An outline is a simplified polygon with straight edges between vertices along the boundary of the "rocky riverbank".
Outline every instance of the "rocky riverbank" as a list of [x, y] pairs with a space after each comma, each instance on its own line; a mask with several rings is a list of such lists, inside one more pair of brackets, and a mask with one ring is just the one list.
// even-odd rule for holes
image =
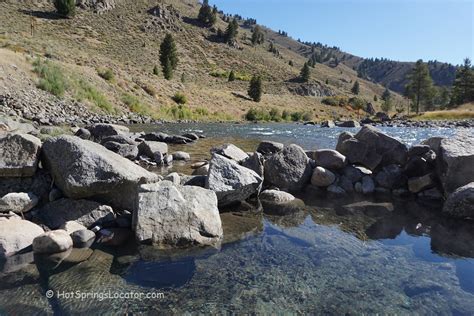
[[[105, 124], [94, 124], [75, 130], [75, 135], [60, 135], [39, 140], [33, 127], [3, 125], [0, 142], [0, 254], [18, 263], [31, 261], [31, 250], [36, 256], [67, 252], [72, 248], [87, 248], [94, 244], [117, 246], [130, 239], [164, 248], [180, 248], [194, 246], [219, 246], [224, 237], [220, 213], [248, 200], [259, 200], [267, 213], [278, 216], [290, 214], [305, 206], [298, 198], [301, 194], [310, 195], [317, 199], [331, 199], [350, 196], [388, 196], [425, 202], [444, 203], [443, 216], [471, 222], [474, 217], [473, 197], [474, 193], [474, 144], [469, 130], [463, 130], [450, 140], [436, 136], [410, 148], [399, 141], [370, 126], [365, 126], [356, 134], [341, 132], [336, 149], [319, 149], [307, 151], [296, 145], [288, 145], [267, 141], [261, 142], [255, 152], [248, 153], [231, 144], [211, 149], [211, 160], [193, 164], [194, 175], [171, 174], [164, 178], [146, 169], [150, 165], [171, 164], [173, 160], [189, 161], [190, 156], [184, 152], [169, 152], [168, 144], [186, 144], [196, 142], [203, 136], [194, 134], [172, 135], [161, 133], [132, 133], [124, 126]], [[361, 207], [368, 212], [377, 212], [381, 207], [368, 205], [356, 206], [341, 208], [351, 213], [354, 208]]]

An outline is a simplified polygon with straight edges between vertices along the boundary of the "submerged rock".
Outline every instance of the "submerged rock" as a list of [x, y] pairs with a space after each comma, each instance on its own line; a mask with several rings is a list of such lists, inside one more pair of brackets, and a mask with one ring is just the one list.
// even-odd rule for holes
[[265, 164], [265, 182], [266, 182], [279, 188], [286, 191], [293, 192], [299, 191], [304, 188], [311, 178], [312, 172], [312, 168], [308, 158], [304, 150], [300, 146], [294, 145], [288, 145], [290, 146], [285, 146], [283, 150], [269, 157]]
[[157, 176], [136, 165], [130, 161], [106, 149], [98, 144], [72, 136], [61, 136], [49, 139], [44, 143], [43, 148], [44, 165], [49, 169], [55, 181], [56, 186], [69, 198], [78, 199], [93, 197], [105, 201], [118, 209], [127, 209], [132, 210], [135, 205], [134, 193], [138, 184], [155, 181]]
[[5, 136], [0, 138], [0, 177], [30, 177], [34, 175], [37, 169], [41, 146], [41, 140], [29, 134], [8, 134]]
[[221, 221], [217, 204], [217, 197], [214, 192], [202, 188], [191, 186], [176, 186], [167, 180], [152, 184], [142, 185], [139, 190], [133, 224], [136, 237], [139, 242], [150, 242], [162, 247], [178, 247], [194, 245], [216, 245], [221, 239], [223, 234]]
[[256, 173], [254, 171], [239, 165], [234, 161], [217, 154], [214, 154], [210, 162], [209, 168], [209, 172], [206, 183], [206, 188], [215, 192], [219, 201], [219, 205], [224, 206], [236, 202], [244, 201], [252, 195], [258, 192], [262, 183], [262, 178]]

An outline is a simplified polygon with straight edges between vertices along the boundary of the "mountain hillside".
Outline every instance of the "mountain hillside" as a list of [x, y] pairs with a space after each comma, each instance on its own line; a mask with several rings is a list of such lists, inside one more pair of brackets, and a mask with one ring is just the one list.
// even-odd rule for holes
[[[380, 97], [384, 90], [382, 85], [360, 78], [349, 62], [336, 65], [328, 63], [316, 64], [308, 84], [297, 81], [300, 71], [312, 48], [264, 27], [265, 43], [254, 47], [250, 42], [252, 26], [241, 19], [237, 43], [232, 47], [219, 41], [218, 30], [225, 30], [227, 25], [221, 13], [215, 26], [211, 28], [202, 27], [196, 18], [201, 4], [193, 0], [138, 0], [122, 0], [82, 1], [73, 19], [62, 19], [55, 14], [53, 5], [45, 0], [25, 0], [20, 1], [0, 1], [0, 51], [14, 52], [15, 56], [0, 60], [0, 66], [8, 67], [12, 65], [8, 60], [17, 59], [17, 64], [23, 65], [21, 77], [11, 73], [7, 76], [0, 74], [0, 94], [7, 93], [21, 97], [26, 88], [17, 82], [28, 83], [28, 89], [36, 89], [41, 79], [42, 70], [47, 69], [58, 75], [54, 77], [64, 83], [64, 93], [51, 100], [71, 100], [86, 104], [92, 111], [126, 115], [129, 111], [164, 119], [235, 120], [241, 120], [250, 108], [266, 111], [299, 113], [308, 120], [318, 120], [359, 116], [358, 112], [349, 106], [348, 99], [354, 97], [350, 90], [357, 79], [361, 83], [358, 97], [372, 103], [377, 110], [382, 101], [374, 102], [374, 96]], [[159, 64], [159, 46], [166, 33], [171, 33], [177, 42], [179, 62], [173, 81], [164, 80], [160, 69], [157, 75], [152, 72]], [[247, 96], [249, 80], [256, 73], [264, 78], [264, 93], [261, 103], [252, 102]], [[182, 93], [188, 101], [179, 107], [172, 97]], [[227, 76], [232, 69], [239, 79], [228, 83]], [[327, 105], [326, 97], [342, 101], [335, 106]], [[394, 94], [395, 103], [402, 104], [406, 102], [401, 96]], [[271, 41], [274, 47], [273, 52], [269, 51]]]

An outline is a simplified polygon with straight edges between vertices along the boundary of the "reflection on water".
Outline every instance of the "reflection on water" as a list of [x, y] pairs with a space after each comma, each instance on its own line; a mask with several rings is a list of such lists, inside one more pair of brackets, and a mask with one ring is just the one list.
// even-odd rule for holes
[[[334, 314], [443, 314], [474, 315], [474, 223], [446, 220], [435, 206], [421, 206], [413, 201], [397, 201], [382, 199], [366, 201], [324, 199], [318, 192], [307, 190], [297, 197], [302, 200], [290, 206], [277, 208], [254, 201], [224, 210], [221, 215], [225, 235], [222, 248], [161, 251], [150, 246], [137, 246], [133, 242], [120, 248], [102, 248], [91, 251], [73, 251], [68, 255], [62, 254], [39, 260], [32, 264], [16, 267], [14, 262], [5, 262], [0, 277], [0, 314], [122, 314], [129, 313], [164, 314], [267, 314], [271, 313]], [[191, 145], [173, 146], [171, 150], [185, 150], [192, 154], [195, 161], [207, 158], [210, 146], [231, 141], [246, 150], [253, 150], [261, 138], [268, 139], [272, 125], [236, 125], [224, 130], [210, 126], [200, 129], [210, 137]], [[296, 142], [306, 147], [333, 147], [338, 130], [325, 130], [293, 124], [291, 137], [283, 127], [276, 141]], [[45, 297], [48, 288], [56, 292], [106, 293], [165, 293], [163, 299], [114, 299], [110, 300]], [[405, 129], [402, 136], [416, 142], [439, 131], [423, 131], [423, 136], [414, 135]], [[249, 129], [256, 133], [244, 138], [235, 134], [235, 130], [243, 132]], [[187, 165], [175, 165], [174, 170], [189, 171]], [[27, 263], [29, 256], [18, 257], [16, 263]], [[170, 133], [177, 133], [176, 126], [165, 126]]]
[[[444, 220], [436, 210], [427, 210], [411, 201], [340, 201], [336, 204], [327, 200], [308, 199], [303, 195], [305, 202], [286, 215], [270, 215], [259, 205], [245, 204], [222, 214], [225, 238], [221, 249], [198, 249], [164, 252], [149, 246], [95, 249], [88, 260], [71, 266], [60, 256], [51, 262], [64, 261], [57, 266], [37, 262], [38, 267], [30, 265], [17, 272], [0, 276], [0, 312], [15, 314], [21, 311], [54, 311], [60, 314], [78, 312], [95, 314], [107, 311], [111, 313], [142, 312], [163, 314], [202, 313], [270, 313], [281, 312], [342, 314], [358, 312], [371, 313], [474, 314], [474, 223]], [[43, 295], [48, 288], [57, 291], [110, 291], [114, 293], [142, 292], [149, 293], [159, 291], [165, 294], [165, 299], [115, 300], [111, 301], [62, 299], [46, 300]], [[33, 299], [21, 300], [22, 295], [28, 295]], [[342, 208], [347, 208], [347, 213], [338, 212]]]

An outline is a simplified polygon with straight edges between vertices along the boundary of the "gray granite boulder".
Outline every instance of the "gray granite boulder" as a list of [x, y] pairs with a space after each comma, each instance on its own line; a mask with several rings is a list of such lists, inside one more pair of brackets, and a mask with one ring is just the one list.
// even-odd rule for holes
[[101, 142], [103, 138], [116, 135], [128, 135], [129, 131], [128, 127], [118, 125], [110, 124], [106, 124], [100, 123], [98, 124], [94, 124], [86, 127], [86, 129], [90, 132], [91, 136], [92, 139], [98, 142]]
[[47, 232], [39, 236], [34, 239], [32, 244], [33, 248], [33, 252], [36, 254], [47, 254], [60, 253], [68, 250], [73, 247], [73, 242], [71, 237], [66, 231], [62, 230], [56, 230]]
[[256, 151], [260, 153], [265, 156], [273, 154], [281, 151], [284, 147], [285, 146], [281, 143], [270, 141], [262, 141], [258, 146]]
[[474, 182], [473, 182], [459, 188], [448, 196], [443, 208], [443, 213], [452, 217], [459, 218], [469, 218], [474, 219]]
[[332, 172], [322, 167], [316, 167], [313, 172], [311, 179], [311, 184], [320, 187], [327, 187], [334, 183], [336, 179], [336, 175]]
[[10, 193], [0, 198], [0, 212], [5, 212], [10, 211], [19, 214], [25, 213], [29, 211], [37, 205], [39, 201], [38, 197], [32, 193], [26, 193], [23, 192], [19, 193]]
[[29, 134], [8, 134], [0, 138], [0, 177], [30, 177], [34, 175], [37, 169], [41, 146], [41, 140]]
[[0, 220], [0, 257], [13, 255], [18, 252], [24, 250], [32, 245], [33, 240], [38, 236], [44, 233], [44, 230], [39, 226], [29, 221], [23, 220], [19, 216], [14, 216], [9, 218], [1, 217]]
[[317, 166], [333, 170], [338, 170], [343, 168], [347, 165], [347, 161], [345, 156], [335, 150], [325, 149], [314, 151], [313, 158]]
[[63, 193], [67, 197], [74, 199], [92, 198], [104, 201], [115, 208], [132, 210], [135, 205], [134, 197], [137, 185], [155, 181], [158, 176], [138, 166], [132, 162], [108, 150], [101, 145], [72, 136], [61, 136], [49, 139], [43, 144], [43, 159], [44, 165], [52, 174], [55, 184]]
[[155, 159], [157, 153], [161, 153], [162, 155], [166, 155], [168, 152], [168, 146], [167, 144], [163, 142], [151, 141], [142, 141], [138, 146], [139, 151], [139, 155], [145, 156], [151, 159]]
[[312, 173], [312, 168], [308, 158], [304, 150], [299, 145], [290, 145], [285, 147], [282, 151], [272, 155], [265, 162], [265, 180], [268, 184], [273, 185], [285, 191], [294, 192], [299, 191], [305, 187], [309, 183]]
[[217, 195], [212, 191], [192, 186], [176, 186], [167, 180], [152, 184], [142, 185], [138, 192], [137, 205], [133, 220], [133, 227], [138, 241], [144, 243], [151, 243], [164, 248], [169, 247], [180, 247], [194, 245], [215, 245], [219, 243], [223, 236], [222, 223], [219, 215]]
[[254, 171], [239, 165], [236, 161], [227, 158], [218, 154], [214, 154], [209, 165], [209, 172], [205, 187], [215, 192], [219, 201], [219, 205], [224, 206], [236, 202], [243, 201], [259, 191], [262, 183], [262, 178], [256, 173]]
[[287, 203], [292, 201], [295, 200], [295, 197], [289, 193], [283, 191], [273, 190], [265, 190], [260, 193], [259, 198], [262, 201], [276, 203]]
[[233, 160], [239, 162], [239, 163], [248, 158], [248, 154], [241, 149], [236, 146], [232, 144], [224, 144], [223, 146], [217, 147], [211, 149], [211, 154], [217, 154]]
[[242, 166], [243, 166], [256, 172], [259, 176], [263, 178], [264, 176], [264, 157], [261, 153], [257, 152], [250, 154], [249, 157], [242, 161]]

